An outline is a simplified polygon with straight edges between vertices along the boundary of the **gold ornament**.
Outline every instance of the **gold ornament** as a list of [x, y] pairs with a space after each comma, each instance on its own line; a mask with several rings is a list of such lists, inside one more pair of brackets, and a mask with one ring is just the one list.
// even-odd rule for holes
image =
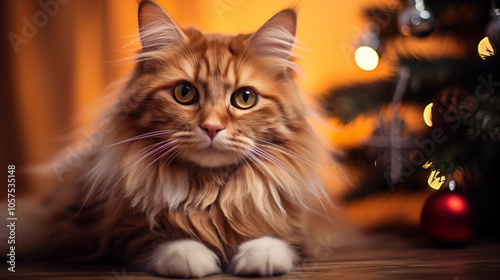
[[478, 47], [478, 52], [480, 57], [484, 60], [488, 57], [495, 55], [495, 50], [490, 41], [488, 37], [485, 37], [479, 42]]
[[431, 188], [435, 190], [439, 190], [446, 180], [446, 178], [444, 175], [440, 175], [441, 173], [442, 172], [438, 169], [431, 171], [428, 178], [428, 184]]
[[423, 112], [423, 117], [424, 121], [427, 126], [432, 127], [433, 123], [432, 122], [432, 111], [433, 103], [429, 103], [425, 108]]

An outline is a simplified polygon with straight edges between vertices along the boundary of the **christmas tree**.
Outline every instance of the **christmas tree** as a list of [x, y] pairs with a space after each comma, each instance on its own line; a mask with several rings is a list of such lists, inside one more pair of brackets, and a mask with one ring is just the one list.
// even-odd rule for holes
[[[400, 0], [397, 6], [371, 7], [364, 10], [367, 21], [368, 30], [357, 38], [356, 62], [360, 68], [369, 71], [377, 66], [379, 58], [390, 57], [395, 66], [393, 75], [385, 79], [367, 83], [362, 82], [333, 89], [325, 98], [324, 105], [329, 115], [345, 123], [351, 122], [360, 116], [377, 116], [377, 124], [368, 140], [344, 151], [341, 162], [351, 168], [361, 170], [364, 178], [355, 187], [361, 192], [352, 192], [347, 199], [403, 188], [414, 190], [431, 187], [437, 189], [456, 189], [471, 201], [479, 222], [479, 228], [491, 232], [499, 229], [500, 206], [500, 192], [496, 176], [500, 170], [500, 55], [495, 53], [500, 47], [500, 10], [496, 0]], [[407, 40], [423, 40], [449, 38], [464, 51], [458, 56], [437, 56], [427, 57], [420, 54], [397, 51], [398, 44]], [[421, 127], [412, 124], [411, 119], [415, 114], [428, 125]]]

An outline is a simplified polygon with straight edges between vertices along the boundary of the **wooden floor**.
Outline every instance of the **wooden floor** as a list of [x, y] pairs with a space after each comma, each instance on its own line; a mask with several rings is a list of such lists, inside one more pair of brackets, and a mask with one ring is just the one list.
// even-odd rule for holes
[[[500, 240], [476, 240], [466, 246], [458, 248], [440, 248], [420, 237], [402, 237], [398, 235], [391, 235], [372, 234], [359, 237], [354, 241], [336, 242], [328, 239], [320, 240], [319, 245], [314, 252], [315, 257], [308, 259], [291, 274], [284, 276], [265, 279], [291, 279], [295, 280], [316, 279], [378, 279], [382, 280], [401, 279], [452, 280], [483, 279], [500, 279]], [[134, 280], [158, 279], [160, 278], [137, 271], [130, 271], [128, 267], [121, 265], [73, 265], [58, 263], [25, 263], [19, 262], [16, 267], [16, 273], [8, 272], [4, 263], [0, 272], [0, 279], [61, 279]], [[224, 275], [215, 275], [206, 279], [243, 279]]]

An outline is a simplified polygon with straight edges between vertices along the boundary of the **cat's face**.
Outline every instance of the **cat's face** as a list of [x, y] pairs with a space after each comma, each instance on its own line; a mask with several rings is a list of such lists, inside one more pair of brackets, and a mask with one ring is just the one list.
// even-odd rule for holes
[[232, 36], [213, 34], [206, 35], [192, 28], [183, 30], [156, 4], [147, 2], [139, 10], [142, 43], [144, 50], [140, 56], [141, 61], [136, 70], [136, 74], [129, 86], [130, 90], [123, 98], [124, 102], [135, 102], [125, 121], [132, 124], [126, 128], [135, 135], [160, 131], [166, 132], [156, 139], [155, 156], [178, 161], [187, 161], [205, 167], [220, 167], [252, 160], [261, 152], [260, 147], [272, 143], [284, 143], [297, 140], [305, 126], [304, 109], [298, 95], [290, 65], [289, 57], [295, 31], [295, 15], [293, 11], [287, 10], [280, 12], [254, 34]]

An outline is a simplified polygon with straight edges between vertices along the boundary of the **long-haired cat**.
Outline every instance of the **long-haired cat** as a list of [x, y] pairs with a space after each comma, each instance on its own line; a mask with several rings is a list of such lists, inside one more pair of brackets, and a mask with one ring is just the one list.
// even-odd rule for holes
[[303, 242], [303, 219], [310, 200], [321, 195], [318, 173], [320, 145], [306, 119], [306, 109], [301, 100], [294, 79], [295, 64], [291, 60], [291, 50], [295, 41], [296, 13], [290, 9], [279, 12], [254, 33], [236, 35], [204, 34], [193, 28], [181, 29], [156, 2], [145, 0], [139, 4], [139, 24], [142, 49], [139, 53], [135, 70], [124, 91], [106, 118], [104, 137], [95, 143], [91, 155], [80, 159], [78, 166], [64, 181], [51, 202], [57, 209], [52, 225], [59, 224], [51, 239], [53, 252], [99, 258], [119, 258], [160, 275], [179, 277], [198, 277], [225, 272], [237, 275], [273, 276], [290, 272], [300, 258]]

